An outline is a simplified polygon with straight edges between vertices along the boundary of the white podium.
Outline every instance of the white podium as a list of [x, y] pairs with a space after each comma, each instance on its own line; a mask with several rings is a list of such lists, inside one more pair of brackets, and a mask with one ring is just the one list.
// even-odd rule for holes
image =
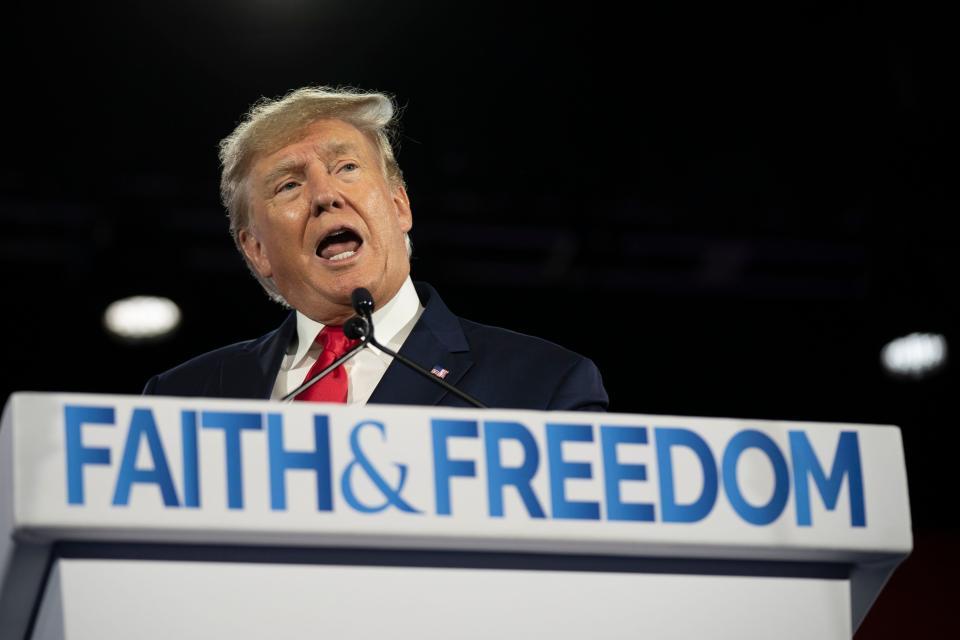
[[614, 414], [338, 405], [96, 395], [17, 393], [7, 401], [0, 430], [0, 639], [364, 638], [397, 637], [438, 638], [849, 638], [895, 567], [912, 548], [901, 434], [897, 427]]

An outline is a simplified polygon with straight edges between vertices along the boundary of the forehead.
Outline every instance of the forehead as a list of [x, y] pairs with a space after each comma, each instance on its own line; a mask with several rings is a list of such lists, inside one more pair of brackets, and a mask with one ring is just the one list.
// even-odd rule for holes
[[254, 161], [254, 173], [261, 173], [269, 171], [275, 166], [286, 161], [310, 155], [326, 156], [347, 153], [376, 156], [377, 150], [370, 138], [350, 123], [339, 119], [318, 119], [280, 141], [272, 150], [259, 154]]

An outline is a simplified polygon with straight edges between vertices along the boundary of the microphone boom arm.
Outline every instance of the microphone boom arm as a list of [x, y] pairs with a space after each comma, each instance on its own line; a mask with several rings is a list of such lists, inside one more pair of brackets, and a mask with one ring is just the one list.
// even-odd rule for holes
[[382, 352], [394, 358], [410, 369], [425, 377], [474, 407], [484, 409], [488, 407], [473, 397], [434, 375], [407, 358], [381, 344], [375, 339], [372, 314], [374, 306], [374, 300], [367, 289], [361, 287], [354, 290], [351, 294], [352, 305], [357, 315], [345, 323], [344, 330], [348, 338], [360, 338], [360, 342], [334, 362], [289, 393], [281, 398], [281, 402], [289, 402], [296, 396], [348, 360], [357, 352], [368, 345], [372, 345]]
[[488, 407], [468, 394], [448, 383], [442, 379], [428, 372], [397, 352], [395, 352], [376, 341], [372, 334], [368, 338], [370, 344], [399, 361], [410, 369], [438, 384], [443, 388], [476, 408], [486, 409]]

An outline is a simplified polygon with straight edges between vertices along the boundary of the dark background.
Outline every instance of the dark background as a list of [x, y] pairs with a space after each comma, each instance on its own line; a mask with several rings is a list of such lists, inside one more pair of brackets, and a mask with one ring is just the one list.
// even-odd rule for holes
[[[596, 1], [567, 8], [511, 3], [266, 0], [179, 2], [7, 4], [3, 31], [3, 150], [0, 171], [0, 266], [6, 275], [2, 320], [8, 341], [0, 390], [66, 390], [137, 394], [149, 376], [213, 347], [261, 335], [279, 323], [284, 311], [268, 302], [234, 250], [218, 200], [216, 146], [252, 101], [307, 84], [351, 85], [393, 93], [404, 110], [399, 155], [414, 205], [414, 277], [434, 283], [456, 314], [552, 339], [594, 359], [603, 373], [615, 412], [895, 423], [903, 428], [917, 549], [889, 586], [857, 637], [943, 636], [960, 629], [954, 612], [960, 561], [953, 434], [958, 422], [956, 365], [922, 382], [892, 379], [880, 369], [879, 350], [888, 340], [915, 331], [941, 332], [958, 349], [958, 258], [952, 233], [960, 137], [956, 24], [932, 6], [783, 2], [766, 9], [669, 3], [626, 9]], [[134, 347], [111, 340], [100, 326], [103, 309], [113, 299], [140, 293], [167, 295], [183, 308], [184, 324], [172, 341]]]

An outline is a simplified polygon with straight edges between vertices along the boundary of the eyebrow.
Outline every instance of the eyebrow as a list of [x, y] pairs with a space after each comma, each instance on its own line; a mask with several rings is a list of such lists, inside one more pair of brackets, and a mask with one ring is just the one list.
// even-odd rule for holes
[[[276, 180], [285, 174], [302, 172], [305, 166], [305, 161], [298, 157], [286, 157], [279, 162], [272, 170], [268, 172], [263, 181], [264, 186], [269, 186]], [[314, 149], [317, 154], [321, 156], [338, 156], [351, 154], [355, 155], [359, 153], [356, 146], [352, 143], [332, 141], [316, 145]]]
[[270, 171], [266, 175], [263, 180], [263, 185], [268, 188], [275, 181], [285, 174], [301, 172], [306, 164], [301, 159], [289, 157], [282, 160]]
[[337, 156], [351, 154], [357, 155], [359, 151], [354, 143], [331, 141], [315, 147], [315, 150], [322, 155], [330, 155]]

